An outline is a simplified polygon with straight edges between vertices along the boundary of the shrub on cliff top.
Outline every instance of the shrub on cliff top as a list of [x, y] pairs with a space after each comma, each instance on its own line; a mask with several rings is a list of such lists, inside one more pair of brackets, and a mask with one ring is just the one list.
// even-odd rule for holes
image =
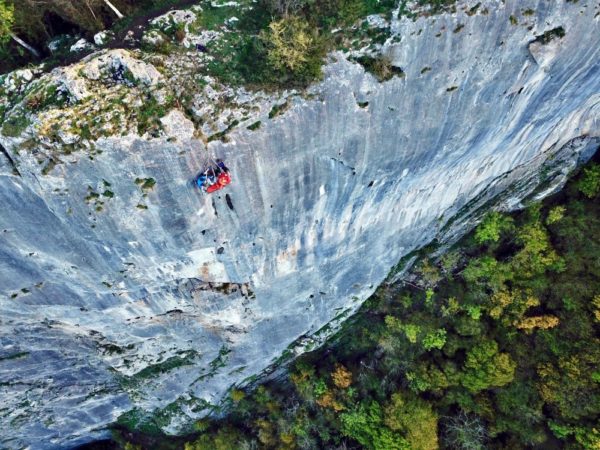
[[4, 0], [0, 0], [0, 43], [6, 42], [9, 39], [11, 30], [14, 22], [14, 9], [10, 4], [6, 4]]
[[325, 50], [317, 33], [311, 28], [306, 20], [298, 17], [290, 16], [270, 23], [268, 29], [261, 32], [260, 37], [266, 46], [267, 63], [274, 71], [280, 77], [303, 81], [319, 78], [321, 73], [321, 65]]

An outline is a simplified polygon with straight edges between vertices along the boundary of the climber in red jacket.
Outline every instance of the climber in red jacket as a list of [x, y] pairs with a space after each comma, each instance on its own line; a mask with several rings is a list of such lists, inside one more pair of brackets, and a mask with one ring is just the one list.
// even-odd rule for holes
[[231, 178], [228, 172], [224, 171], [222, 171], [218, 176], [216, 182], [208, 187], [206, 190], [207, 193], [212, 193], [223, 188], [231, 182]]
[[231, 178], [229, 174], [229, 169], [221, 159], [217, 159], [215, 165], [207, 168], [195, 180], [195, 184], [203, 191], [207, 193], [212, 193], [223, 188], [225, 186], [231, 183]]

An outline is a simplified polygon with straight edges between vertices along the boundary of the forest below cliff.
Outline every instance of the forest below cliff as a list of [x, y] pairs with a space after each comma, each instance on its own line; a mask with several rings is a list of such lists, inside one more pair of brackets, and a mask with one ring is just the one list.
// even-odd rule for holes
[[187, 450], [248, 448], [299, 449], [320, 448], [413, 449], [552, 448], [597, 449], [600, 444], [598, 421], [600, 410], [600, 346], [598, 331], [600, 322], [600, 169], [599, 155], [576, 174], [561, 192], [510, 215], [491, 211], [478, 227], [440, 257], [428, 257], [426, 248], [409, 275], [396, 284], [382, 286], [344, 326], [325, 347], [297, 358], [285, 376], [252, 389], [234, 389], [218, 414], [228, 411], [223, 419], [198, 421], [198, 435], [176, 440], [155, 434], [161, 418], [145, 423], [137, 432], [128, 431], [126, 418], [114, 429], [115, 441], [127, 449], [183, 447]]

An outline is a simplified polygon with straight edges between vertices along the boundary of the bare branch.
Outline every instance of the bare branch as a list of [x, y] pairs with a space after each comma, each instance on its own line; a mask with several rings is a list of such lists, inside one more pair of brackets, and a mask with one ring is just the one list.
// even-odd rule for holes
[[10, 33], [10, 36], [13, 40], [26, 49], [38, 58], [40, 58], [41, 57], [39, 52], [34, 48], [21, 39], [13, 33]]
[[120, 20], [124, 18], [124, 15], [120, 13], [120, 11], [108, 0], [103, 0], [106, 5], [110, 7]]

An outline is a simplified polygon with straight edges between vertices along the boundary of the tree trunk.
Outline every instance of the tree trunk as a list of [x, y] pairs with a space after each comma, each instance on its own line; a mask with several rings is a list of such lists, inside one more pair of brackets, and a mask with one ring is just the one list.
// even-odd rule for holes
[[10, 33], [10, 36], [13, 40], [26, 49], [38, 58], [42, 57], [41, 56], [39, 52], [33, 47], [28, 44], [13, 33]]
[[89, 0], [86, 0], [86, 5], [90, 11], [95, 21], [99, 21], [98, 20], [92, 8], [89, 3]]
[[106, 5], [110, 7], [115, 14], [116, 14], [119, 19], [123, 19], [124, 17], [124, 15], [120, 13], [120, 11], [108, 0], [103, 0]]

